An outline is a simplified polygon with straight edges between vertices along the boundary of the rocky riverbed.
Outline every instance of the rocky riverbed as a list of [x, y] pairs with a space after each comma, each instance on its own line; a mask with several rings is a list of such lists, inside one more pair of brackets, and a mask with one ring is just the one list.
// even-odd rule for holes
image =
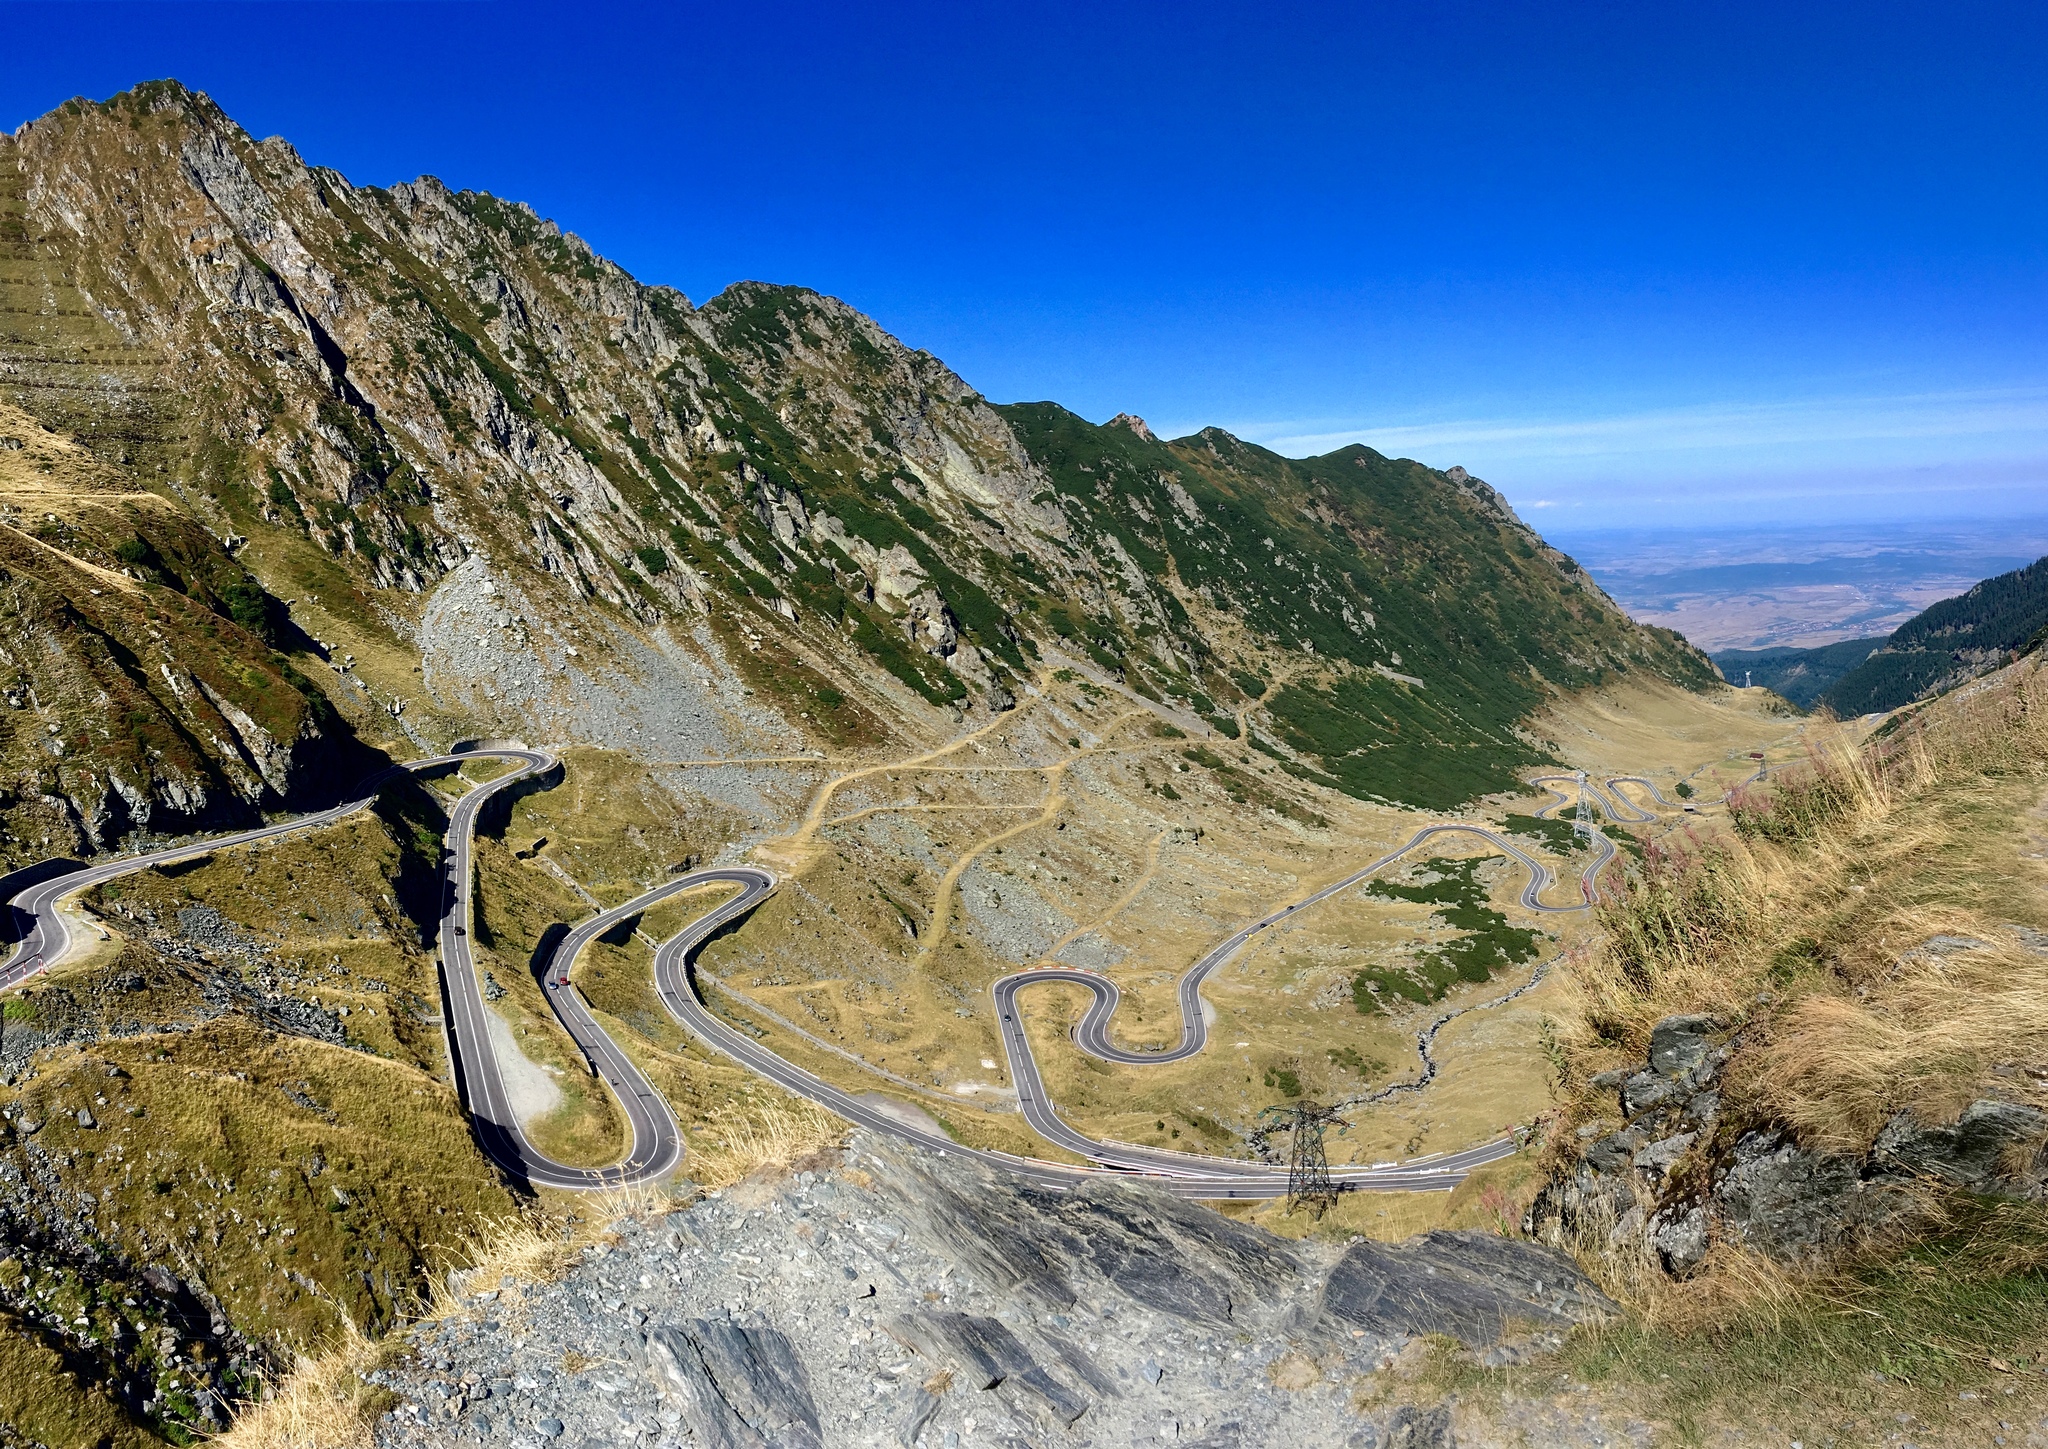
[[1485, 1233], [1437, 1232], [1403, 1243], [1294, 1243], [1136, 1184], [1107, 1183], [1070, 1194], [1032, 1192], [962, 1159], [930, 1157], [862, 1133], [847, 1148], [661, 1215], [619, 1220], [554, 1283], [460, 1282], [462, 1311], [413, 1331], [404, 1361], [375, 1375], [400, 1401], [379, 1426], [380, 1446], [542, 1442], [575, 1449], [603, 1446], [865, 1446], [1182, 1445], [1415, 1446], [1452, 1443], [1449, 1409], [1400, 1401], [1398, 1366], [1426, 1334], [1453, 1337], [1491, 1362], [1508, 1362], [1613, 1309], [1562, 1255]]

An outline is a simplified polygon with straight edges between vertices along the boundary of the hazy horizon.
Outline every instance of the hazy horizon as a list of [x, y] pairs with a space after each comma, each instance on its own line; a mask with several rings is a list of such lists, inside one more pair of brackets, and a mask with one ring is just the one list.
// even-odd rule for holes
[[2048, 512], [2027, 518], [1992, 521], [1957, 520], [1907, 531], [1866, 520], [1796, 526], [1612, 527], [1581, 531], [1545, 530], [1546, 539], [1578, 560], [1633, 618], [1677, 630], [1708, 653], [1731, 648], [1812, 647], [1851, 638], [1883, 636], [1932, 603], [1963, 592], [1978, 581], [2025, 566], [2048, 553]]

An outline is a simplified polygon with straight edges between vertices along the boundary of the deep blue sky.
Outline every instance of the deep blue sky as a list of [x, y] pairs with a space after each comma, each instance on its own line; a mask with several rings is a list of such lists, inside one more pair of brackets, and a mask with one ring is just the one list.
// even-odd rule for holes
[[1837, 520], [2048, 513], [2048, 6], [1715, 4], [982, 5], [32, 4], [0, 2], [0, 125], [167, 74], [208, 92], [256, 135], [278, 133], [361, 184], [421, 174], [527, 201], [636, 273], [703, 298], [740, 277], [800, 283], [847, 298], [999, 400], [1053, 398], [1097, 420], [1127, 408], [1176, 433], [1214, 422], [1292, 453], [1358, 440], [1490, 478], [1547, 529], [1746, 518]]

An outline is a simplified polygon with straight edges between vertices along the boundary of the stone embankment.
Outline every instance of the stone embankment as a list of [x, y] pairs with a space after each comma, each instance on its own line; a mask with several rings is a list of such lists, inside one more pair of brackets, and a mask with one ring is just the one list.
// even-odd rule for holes
[[1450, 1411], [1378, 1389], [1425, 1334], [1453, 1337], [1492, 1362], [1508, 1362], [1613, 1309], [1565, 1257], [1537, 1246], [1482, 1233], [1436, 1232], [1402, 1243], [1294, 1243], [1136, 1184], [1106, 1183], [1067, 1195], [1029, 1192], [961, 1158], [937, 1159], [863, 1133], [848, 1148], [772, 1182], [753, 1181], [664, 1216], [620, 1222], [553, 1284], [462, 1281], [463, 1311], [414, 1331], [407, 1360], [375, 1376], [402, 1400], [378, 1428], [383, 1447], [490, 1442], [601, 1446], [787, 1446], [1180, 1445], [1415, 1446], [1450, 1443]]

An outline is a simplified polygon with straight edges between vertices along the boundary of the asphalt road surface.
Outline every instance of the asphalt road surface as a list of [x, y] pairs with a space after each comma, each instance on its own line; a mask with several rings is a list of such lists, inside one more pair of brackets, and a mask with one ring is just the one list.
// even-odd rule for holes
[[25, 923], [24, 933], [0, 973], [0, 991], [8, 990], [60, 960], [72, 949], [72, 935], [56, 903], [69, 894], [137, 871], [336, 822], [371, 803], [383, 786], [404, 773], [457, 764], [473, 755], [452, 755], [411, 762], [386, 769], [363, 782], [356, 797], [319, 812], [244, 832], [185, 843], [149, 853], [112, 858], [43, 881], [16, 894], [9, 903], [16, 922]]
[[[1658, 785], [1648, 778], [1636, 776], [1616, 776], [1606, 779], [1607, 788], [1618, 798], [1624, 798], [1617, 787], [1623, 784], [1633, 784], [1645, 790], [1657, 804], [1668, 810], [1676, 811], [1684, 809], [1683, 803], [1666, 798]], [[1640, 823], [1646, 823], [1655, 817], [1646, 815]]]
[[440, 947], [448, 1032], [462, 1096], [482, 1148], [507, 1171], [530, 1184], [575, 1190], [598, 1190], [666, 1179], [679, 1167], [683, 1153], [680, 1129], [668, 1103], [595, 1020], [568, 975], [584, 945], [656, 899], [686, 887], [681, 881], [584, 922], [564, 938], [544, 970], [544, 994], [559, 1021], [619, 1103], [633, 1135], [630, 1150], [621, 1162], [598, 1169], [555, 1162], [532, 1145], [514, 1113], [489, 1029], [489, 1018], [470, 946], [472, 854], [475, 819], [492, 796], [517, 781], [554, 770], [557, 761], [546, 751], [492, 748], [465, 755], [513, 760], [520, 768], [470, 790], [454, 805], [447, 833]]
[[[1637, 806], [1614, 786], [1619, 782], [1638, 783], [1656, 793], [1656, 787], [1645, 779], [1618, 776], [1608, 779], [1606, 790], [1589, 779], [1584, 786], [1588, 804], [1616, 823], [1642, 824], [1654, 822], [1657, 817]], [[1555, 798], [1535, 811], [1538, 818], [1548, 818], [1552, 811], [1575, 803], [1576, 777], [1569, 774], [1533, 777], [1530, 783], [1541, 786]]]
[[[1052, 983], [1079, 985], [1094, 998], [1072, 1034], [1077, 1048], [1101, 1060], [1124, 1065], [1155, 1065], [1182, 1060], [1206, 1049], [1209, 1027], [1200, 992], [1207, 978], [1236, 955], [1261, 932], [1295, 918], [1298, 913], [1359, 884], [1438, 835], [1463, 832], [1479, 836], [1520, 863], [1529, 874], [1520, 901], [1530, 909], [1555, 915], [1588, 909], [1589, 898], [1570, 905], [1552, 905], [1541, 900], [1541, 891], [1554, 880], [1549, 870], [1512, 841], [1481, 826], [1442, 824], [1426, 827], [1401, 846], [1341, 880], [1245, 926], [1197, 961], [1179, 980], [1177, 991], [1183, 1026], [1178, 1045], [1155, 1051], [1135, 1051], [1116, 1046], [1108, 1030], [1120, 1003], [1119, 987], [1105, 976], [1073, 968], [1036, 968], [1001, 978], [991, 986], [1002, 1038], [1024, 1117], [1040, 1135], [1066, 1149], [1106, 1165], [1145, 1171], [1171, 1171], [1190, 1160], [1213, 1161], [1169, 1150], [1091, 1140], [1058, 1118], [1033, 1054], [1016, 997], [1028, 986]], [[1463, 1171], [1512, 1152], [1511, 1144], [1494, 1143], [1433, 1161], [1432, 1168]], [[1582, 875], [1582, 896], [1590, 898], [1593, 878], [1614, 854], [1612, 843], [1596, 833], [1595, 840], [1604, 846]], [[1347, 1180], [1377, 1179], [1387, 1169], [1337, 1169], [1332, 1175]]]
[[[658, 1180], [674, 1172], [684, 1156], [680, 1129], [666, 1101], [595, 1020], [569, 974], [588, 942], [672, 895], [712, 883], [737, 885], [731, 897], [660, 945], [654, 960], [655, 985], [667, 1011], [708, 1046], [847, 1120], [940, 1153], [962, 1153], [1046, 1187], [1063, 1188], [1102, 1173], [1151, 1176], [1182, 1197], [1263, 1199], [1286, 1195], [1287, 1173], [1267, 1164], [1094, 1140], [1063, 1122], [1045, 1090], [1017, 1009], [1017, 990], [1052, 980], [1082, 984], [1095, 998], [1074, 1036], [1078, 1047], [1104, 1060], [1135, 1066], [1177, 1061], [1205, 1049], [1208, 1031], [1199, 992], [1203, 981], [1261, 932], [1359, 883], [1437, 834], [1475, 833], [1522, 864], [1530, 875], [1521, 902], [1532, 910], [1555, 913], [1586, 909], [1598, 871], [1614, 856], [1611, 841], [1584, 872], [1580, 903], [1561, 907], [1541, 900], [1551, 872], [1512, 841], [1475, 825], [1435, 824], [1352, 875], [1246, 926], [1195, 963], [1179, 982], [1184, 1034], [1177, 1048], [1135, 1053], [1115, 1046], [1107, 1031], [1120, 999], [1114, 983], [1090, 973], [1064, 969], [1021, 972], [993, 986], [1000, 1027], [1026, 1121], [1046, 1139], [1095, 1165], [1081, 1168], [960, 1146], [950, 1138], [906, 1123], [778, 1056], [710, 1011], [697, 990], [690, 962], [707, 939], [753, 910], [778, 884], [773, 874], [753, 866], [723, 867], [689, 873], [584, 922], [563, 938], [542, 971], [543, 992], [561, 1023], [621, 1105], [634, 1138], [626, 1158], [608, 1167], [588, 1168], [554, 1162], [532, 1146], [518, 1123], [494, 1048], [469, 941], [473, 832], [479, 812], [499, 790], [558, 767], [551, 753], [517, 746], [491, 746], [396, 766], [364, 783], [360, 797], [293, 821], [83, 867], [28, 886], [10, 902], [27, 928], [0, 976], [0, 991], [62, 959], [72, 942], [56, 902], [75, 891], [149, 867], [332, 823], [370, 803], [379, 788], [400, 774], [491, 758], [510, 760], [517, 769], [468, 792], [455, 804], [447, 833], [440, 938], [448, 1036], [459, 1088], [482, 1147], [507, 1171], [532, 1184], [584, 1191]], [[1474, 1167], [1513, 1154], [1514, 1144], [1505, 1140], [1405, 1163], [1335, 1169], [1333, 1174], [1348, 1190], [1448, 1190]], [[1592, 792], [1612, 819], [1617, 813], [1597, 790]]]
[[[1059, 1144], [1098, 1165], [1092, 1170], [963, 1146], [943, 1134], [915, 1127], [784, 1059], [711, 1012], [698, 991], [691, 966], [695, 952], [719, 930], [753, 910], [777, 886], [775, 876], [754, 866], [700, 871], [663, 887], [659, 895], [714, 881], [729, 881], [741, 887], [729, 900], [658, 946], [654, 966], [656, 991], [672, 1016], [702, 1042], [752, 1071], [854, 1123], [930, 1150], [972, 1157], [1045, 1187], [1065, 1188], [1103, 1172], [1149, 1175], [1175, 1195], [1195, 1199], [1270, 1199], [1287, 1195], [1286, 1171], [1256, 1162], [1149, 1151], [1097, 1142], [1050, 1118], [1058, 1135], [1046, 1134]], [[1514, 1144], [1503, 1141], [1420, 1162], [1367, 1169], [1339, 1169], [1336, 1174], [1349, 1189], [1427, 1191], [1453, 1188], [1475, 1166], [1512, 1154]], [[620, 910], [637, 909], [657, 897], [652, 893]], [[1037, 1085], [1036, 1069], [1026, 1054], [1032, 1084]], [[1020, 1095], [1027, 1079], [1019, 1076]]]
[[[486, 747], [396, 765], [364, 781], [355, 797], [322, 811], [256, 829], [96, 863], [43, 881], [16, 894], [9, 904], [27, 928], [0, 975], [0, 990], [10, 989], [65, 957], [75, 942], [57, 902], [75, 892], [148, 868], [332, 824], [371, 803], [383, 787], [400, 776], [491, 758], [511, 761], [520, 767], [465, 794], [454, 807], [445, 843], [443, 912], [440, 928], [447, 1030], [460, 1091], [482, 1146], [505, 1170], [532, 1183], [574, 1188], [613, 1187], [665, 1177], [674, 1171], [681, 1158], [680, 1134], [666, 1103], [595, 1022], [573, 989], [549, 990], [550, 1003], [593, 1067], [617, 1096], [633, 1130], [633, 1148], [623, 1162], [597, 1171], [553, 1162], [527, 1143], [513, 1113], [493, 1047], [470, 948], [467, 888], [475, 819], [489, 798], [517, 781], [556, 768], [555, 758], [543, 750]], [[626, 913], [600, 915], [566, 939], [557, 957], [563, 979], [576, 951]]]

